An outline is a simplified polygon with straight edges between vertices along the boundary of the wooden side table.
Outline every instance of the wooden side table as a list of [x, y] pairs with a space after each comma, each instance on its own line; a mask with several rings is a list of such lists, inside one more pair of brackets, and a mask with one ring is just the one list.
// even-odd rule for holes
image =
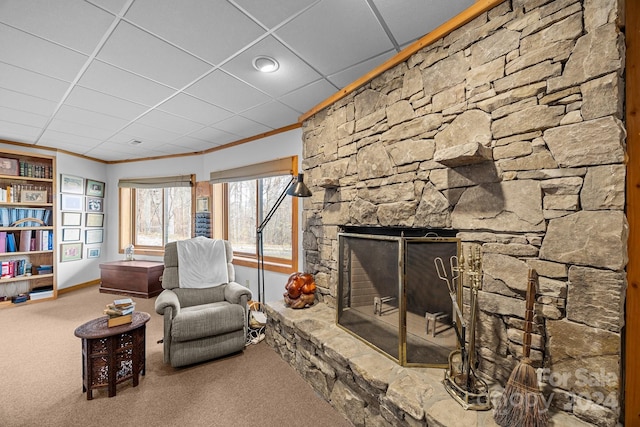
[[150, 319], [150, 314], [143, 312], [133, 312], [132, 323], [109, 328], [107, 324], [107, 315], [90, 321], [78, 327], [73, 334], [82, 339], [83, 379], [83, 392], [87, 392], [87, 400], [93, 399], [92, 392], [95, 388], [108, 387], [108, 397], [116, 396], [116, 385], [129, 379], [133, 379], [133, 388], [138, 385], [140, 374], [145, 375], [145, 348], [146, 324]]

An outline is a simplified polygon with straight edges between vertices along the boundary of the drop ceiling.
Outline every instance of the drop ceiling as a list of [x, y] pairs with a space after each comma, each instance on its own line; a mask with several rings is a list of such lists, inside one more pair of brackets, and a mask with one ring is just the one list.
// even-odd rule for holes
[[[77, 0], [0, 0], [0, 139], [73, 153], [108, 162], [199, 152], [291, 125], [304, 113], [388, 59], [413, 42], [472, 5], [474, 0]], [[252, 67], [253, 58], [264, 55], [275, 58], [281, 66], [275, 73], [261, 73]]]

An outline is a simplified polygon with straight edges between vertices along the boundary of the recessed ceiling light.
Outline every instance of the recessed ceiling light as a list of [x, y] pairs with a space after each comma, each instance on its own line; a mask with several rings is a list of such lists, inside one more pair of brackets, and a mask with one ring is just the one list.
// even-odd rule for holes
[[263, 72], [268, 73], [276, 71], [279, 67], [279, 63], [273, 58], [266, 56], [257, 56], [253, 61], [253, 65], [256, 70]]

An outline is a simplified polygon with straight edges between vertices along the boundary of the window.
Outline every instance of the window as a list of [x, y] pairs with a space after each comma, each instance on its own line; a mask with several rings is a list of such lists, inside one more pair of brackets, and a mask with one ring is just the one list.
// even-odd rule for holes
[[148, 188], [133, 189], [135, 218], [133, 239], [133, 243], [136, 248], [152, 246], [158, 247], [172, 241], [187, 239], [191, 237], [191, 189], [182, 187], [172, 187], [168, 188]]
[[[226, 171], [212, 173], [213, 193], [222, 195], [220, 201], [222, 215], [214, 213], [214, 222], [221, 225], [225, 238], [230, 241], [234, 250], [234, 263], [256, 268], [258, 257], [257, 229], [277, 202], [280, 195], [287, 189], [297, 165], [297, 156]], [[263, 249], [265, 269], [285, 273], [290, 273], [297, 270], [298, 211], [296, 197], [286, 196], [263, 229]], [[277, 162], [280, 167], [276, 167]]]
[[[291, 178], [287, 175], [247, 181], [232, 182], [227, 184], [227, 237], [232, 244], [235, 252], [257, 258], [257, 242], [256, 229], [277, 201], [279, 195], [287, 188]], [[287, 265], [291, 265], [293, 257], [292, 239], [293, 205], [291, 197], [286, 197], [266, 225], [263, 232], [263, 245], [265, 260]]]
[[136, 253], [157, 255], [164, 250], [164, 244], [173, 241], [187, 239], [192, 236], [193, 198], [193, 176], [183, 176], [179, 177], [150, 178], [123, 180], [119, 181], [120, 193], [120, 251], [130, 244], [134, 245]]

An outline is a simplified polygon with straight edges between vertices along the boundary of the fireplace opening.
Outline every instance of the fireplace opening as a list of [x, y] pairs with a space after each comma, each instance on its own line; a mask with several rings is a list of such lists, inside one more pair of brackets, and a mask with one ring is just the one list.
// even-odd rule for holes
[[[452, 230], [386, 228], [378, 227], [348, 227], [338, 234], [339, 248], [339, 277], [338, 284], [337, 321], [338, 325], [402, 365], [416, 366], [447, 367], [450, 352], [458, 348], [452, 296], [444, 276], [454, 285], [453, 299], [460, 303], [461, 297], [449, 260], [459, 255], [460, 241]], [[444, 269], [435, 267], [437, 258], [443, 260]]]

